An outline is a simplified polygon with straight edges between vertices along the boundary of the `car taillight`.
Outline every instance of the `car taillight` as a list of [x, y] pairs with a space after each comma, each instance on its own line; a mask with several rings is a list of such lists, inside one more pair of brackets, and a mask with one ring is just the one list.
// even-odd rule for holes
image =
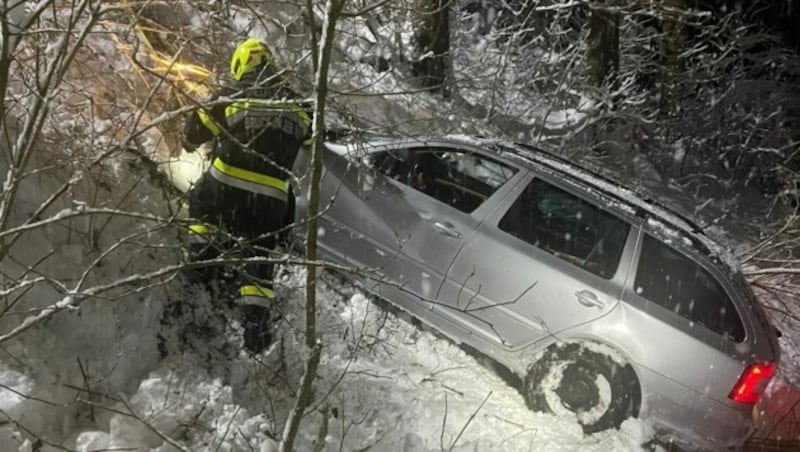
[[752, 404], [756, 403], [762, 394], [773, 375], [775, 371], [775, 363], [756, 363], [748, 366], [742, 374], [728, 397], [739, 403]]

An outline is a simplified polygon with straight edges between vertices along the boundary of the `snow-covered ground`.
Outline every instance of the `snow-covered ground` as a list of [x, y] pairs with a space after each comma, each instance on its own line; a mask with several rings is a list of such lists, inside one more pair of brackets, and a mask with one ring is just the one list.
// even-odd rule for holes
[[[315, 410], [305, 418], [296, 450], [464, 451], [485, 450], [531, 451], [638, 451], [649, 436], [645, 424], [633, 418], [625, 422], [620, 430], [585, 436], [577, 421], [528, 411], [520, 394], [493, 372], [484, 367], [458, 347], [419, 328], [370, 302], [360, 291], [343, 286], [323, 283], [319, 289], [321, 334], [325, 346], [316, 387]], [[212, 335], [188, 339], [194, 346], [166, 358], [139, 385], [127, 405], [118, 405], [118, 410], [135, 412], [140, 420], [124, 414], [104, 413], [102, 422], [77, 434], [75, 447], [79, 450], [125, 449], [166, 451], [174, 449], [155, 430], [180, 442], [190, 451], [271, 450], [276, 432], [280, 432], [302, 372], [304, 344], [298, 326], [303, 320], [303, 269], [283, 271], [285, 318], [280, 327], [281, 341], [255, 358], [235, 351], [240, 348], [235, 328]], [[174, 328], [195, 327], [188, 335], [199, 334], [198, 323], [220, 321], [223, 317], [190, 321], [191, 314], [174, 319]], [[192, 303], [196, 312], [216, 310], [201, 288]], [[323, 449], [313, 449], [325, 417], [327, 422]], [[156, 326], [142, 334], [157, 334]], [[196, 347], [203, 338], [206, 348]]]

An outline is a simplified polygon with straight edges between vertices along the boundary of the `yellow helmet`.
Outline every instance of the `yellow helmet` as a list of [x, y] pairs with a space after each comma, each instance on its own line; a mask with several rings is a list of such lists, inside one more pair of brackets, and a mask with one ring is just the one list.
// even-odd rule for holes
[[231, 73], [237, 81], [241, 80], [244, 75], [263, 64], [267, 64], [274, 67], [274, 58], [268, 46], [256, 38], [249, 38], [237, 46], [233, 53], [230, 65]]

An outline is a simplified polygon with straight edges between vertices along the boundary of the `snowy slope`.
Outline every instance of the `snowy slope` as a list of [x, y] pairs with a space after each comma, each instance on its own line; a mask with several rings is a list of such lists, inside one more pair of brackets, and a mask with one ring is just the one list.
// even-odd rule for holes
[[[628, 420], [621, 430], [585, 436], [576, 421], [528, 411], [520, 394], [453, 344], [422, 330], [369, 302], [363, 294], [347, 287], [322, 284], [318, 293], [320, 301], [320, 332], [325, 346], [316, 388], [315, 410], [305, 418], [296, 450], [311, 450], [323, 421], [327, 417], [326, 447], [319, 450], [438, 451], [506, 450], [511, 451], [638, 451], [647, 439], [647, 428], [639, 420]], [[236, 351], [235, 343], [227, 354], [189, 350], [169, 357], [144, 380], [131, 400], [131, 406], [157, 430], [181, 441], [190, 451], [245, 450], [273, 445], [269, 438], [281, 430], [302, 370], [303, 339], [297, 325], [303, 321], [303, 269], [283, 272], [285, 320], [280, 327], [281, 342], [254, 359]], [[146, 450], [169, 450], [164, 441], [140, 422], [124, 415], [112, 415], [107, 426], [80, 433], [77, 444], [101, 448], [142, 448]], [[207, 338], [210, 349], [222, 349], [239, 340], [230, 328], [227, 333]], [[202, 292], [195, 303], [201, 311], [207, 299]]]

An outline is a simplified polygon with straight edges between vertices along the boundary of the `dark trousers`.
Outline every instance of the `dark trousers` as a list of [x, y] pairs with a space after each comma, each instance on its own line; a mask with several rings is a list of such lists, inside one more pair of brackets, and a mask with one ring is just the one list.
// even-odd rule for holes
[[[220, 182], [207, 173], [189, 193], [189, 215], [198, 224], [190, 226], [190, 260], [196, 261], [224, 256], [234, 258], [264, 257], [275, 251], [278, 240], [277, 232], [286, 226], [287, 204], [281, 200], [231, 187]], [[245, 346], [254, 353], [264, 348], [269, 341], [268, 333], [269, 307], [274, 300], [273, 287], [274, 265], [270, 263], [248, 263], [235, 269], [236, 281], [228, 290], [236, 292], [231, 294], [242, 307]], [[221, 273], [218, 269], [201, 269], [198, 273], [200, 279], [207, 280]]]
[[[207, 173], [189, 194], [189, 214], [191, 218], [211, 226], [218, 232], [211, 231], [205, 246], [197, 247], [194, 258], [206, 259], [216, 257], [224, 253], [231, 253], [232, 257], [249, 257], [266, 256], [276, 248], [278, 238], [276, 232], [286, 227], [286, 218], [287, 204], [280, 200], [246, 191], [222, 184]], [[271, 286], [274, 269], [274, 264], [246, 264], [240, 278], [242, 285], [253, 284]], [[238, 239], [235, 244], [228, 237]]]

